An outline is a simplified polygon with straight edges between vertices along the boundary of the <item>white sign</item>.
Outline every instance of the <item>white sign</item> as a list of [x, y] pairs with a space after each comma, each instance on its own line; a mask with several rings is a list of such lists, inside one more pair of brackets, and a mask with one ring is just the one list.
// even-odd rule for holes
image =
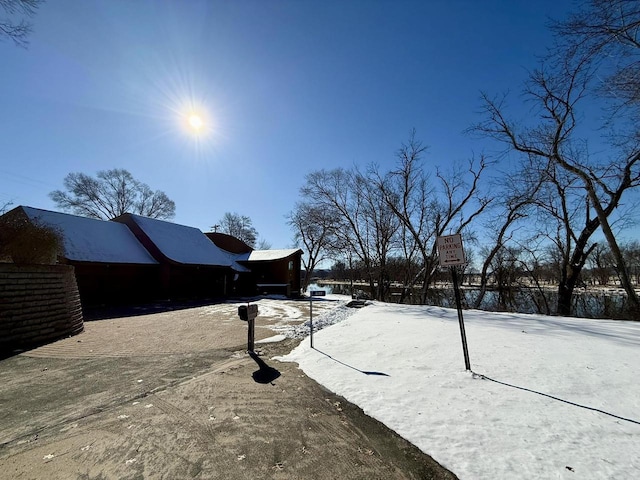
[[466, 264], [465, 259], [461, 234], [455, 234], [453, 235], [437, 237], [437, 248], [439, 255], [439, 262], [440, 266], [449, 266], [462, 265]]

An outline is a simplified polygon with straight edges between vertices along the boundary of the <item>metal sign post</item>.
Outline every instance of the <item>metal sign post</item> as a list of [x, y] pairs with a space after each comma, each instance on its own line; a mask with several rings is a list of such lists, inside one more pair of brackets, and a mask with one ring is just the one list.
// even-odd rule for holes
[[439, 255], [439, 264], [443, 267], [450, 267], [454, 288], [454, 292], [463, 349], [463, 352], [466, 370], [470, 371], [471, 369], [464, 323], [462, 309], [456, 266], [465, 264], [465, 259], [462, 239], [460, 234], [437, 237], [437, 248]]
[[465, 365], [466, 370], [470, 371], [471, 369], [469, 356], [466, 335], [462, 311], [459, 285], [458, 284], [457, 272], [456, 267], [451, 267], [452, 280], [454, 285], [454, 292], [457, 310], [462, 342]]
[[314, 290], [310, 291], [310, 344], [311, 348], [314, 348], [313, 335], [313, 297], [316, 296], [325, 296], [327, 291], [321, 290], [312, 291]]

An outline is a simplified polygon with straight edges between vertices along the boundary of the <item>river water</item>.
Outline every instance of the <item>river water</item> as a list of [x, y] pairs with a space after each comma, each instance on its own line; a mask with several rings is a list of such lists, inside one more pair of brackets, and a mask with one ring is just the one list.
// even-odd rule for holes
[[[490, 311], [502, 311], [524, 313], [549, 314], [555, 314], [558, 295], [556, 291], [550, 288], [543, 291], [533, 288], [514, 288], [502, 295], [497, 290], [487, 290], [479, 309]], [[572, 305], [573, 316], [589, 318], [624, 318], [624, 312], [626, 296], [622, 289], [597, 289], [576, 289], [573, 296]], [[452, 286], [440, 285], [427, 291], [427, 304], [451, 308], [455, 308], [454, 292]], [[333, 282], [319, 282], [310, 286], [309, 290], [321, 289], [329, 293], [352, 295], [352, 288], [350, 283]], [[461, 289], [462, 307], [467, 308], [474, 303], [480, 291], [478, 287], [464, 285]], [[408, 304], [420, 304], [421, 288], [413, 288], [409, 296], [405, 296], [403, 303]], [[385, 300], [392, 303], [400, 303], [402, 288], [391, 286], [390, 296]], [[353, 290], [362, 292], [370, 296], [370, 290], [368, 285], [360, 284], [354, 285]]]

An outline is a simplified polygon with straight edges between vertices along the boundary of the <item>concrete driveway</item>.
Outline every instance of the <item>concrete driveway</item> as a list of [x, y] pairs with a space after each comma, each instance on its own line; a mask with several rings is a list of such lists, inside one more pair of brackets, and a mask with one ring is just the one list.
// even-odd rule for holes
[[[254, 360], [246, 354], [247, 324], [237, 318], [238, 302], [200, 305], [158, 305], [124, 311], [99, 312], [81, 334], [0, 361], [0, 479], [176, 479], [187, 478], [218, 479], [270, 478], [297, 479], [456, 478], [426, 455], [341, 398], [321, 388], [294, 365], [270, 360], [272, 356], [285, 354], [298, 344], [296, 340], [259, 344], [256, 350], [261, 356]], [[274, 336], [274, 328], [298, 324], [308, 319], [308, 301], [262, 299], [257, 302], [260, 313], [256, 323], [256, 341]], [[334, 301], [314, 301], [314, 317], [338, 304]]]

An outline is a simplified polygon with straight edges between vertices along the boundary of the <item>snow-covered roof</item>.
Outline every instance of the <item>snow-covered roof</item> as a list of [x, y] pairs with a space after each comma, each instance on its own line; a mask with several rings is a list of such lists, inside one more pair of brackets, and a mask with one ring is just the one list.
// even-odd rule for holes
[[65, 258], [74, 261], [137, 264], [154, 264], [158, 263], [140, 243], [126, 225], [117, 223], [28, 207], [22, 206], [24, 212], [31, 221], [52, 227], [62, 235]]
[[241, 266], [236, 264], [232, 255], [216, 246], [203, 232], [196, 228], [132, 214], [125, 214], [132, 219], [166, 257], [176, 262], [184, 264], [219, 266], [231, 267], [238, 271], [243, 271]]
[[302, 251], [299, 249], [275, 249], [271, 250], [254, 250], [248, 253], [240, 254], [235, 258], [240, 261], [247, 261], [251, 262], [264, 261], [270, 261], [284, 259], [296, 253]]

